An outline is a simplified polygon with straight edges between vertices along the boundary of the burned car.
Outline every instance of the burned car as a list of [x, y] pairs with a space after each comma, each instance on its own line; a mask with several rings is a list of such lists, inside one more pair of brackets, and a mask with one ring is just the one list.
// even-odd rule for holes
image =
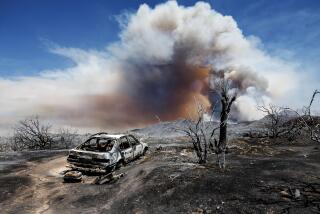
[[143, 156], [146, 152], [149, 146], [145, 143], [141, 142], [131, 134], [121, 134], [115, 135], [104, 133], [98, 133], [91, 136], [86, 141], [75, 148], [70, 150], [67, 160], [71, 169], [74, 170], [88, 172], [106, 173], [118, 168], [140, 156]]

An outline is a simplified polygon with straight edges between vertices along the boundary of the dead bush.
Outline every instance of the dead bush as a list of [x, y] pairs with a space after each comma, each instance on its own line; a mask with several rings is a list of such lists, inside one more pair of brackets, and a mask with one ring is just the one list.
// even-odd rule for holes
[[184, 133], [189, 137], [193, 145], [194, 150], [198, 158], [198, 162], [199, 164], [203, 164], [207, 162], [207, 158], [209, 149], [209, 140], [206, 134], [208, 132], [209, 128], [208, 123], [205, 123], [204, 117], [206, 112], [205, 108], [199, 103], [200, 102], [195, 101], [196, 105], [196, 116], [192, 120], [191, 116], [186, 122], [187, 125], [183, 128], [177, 127], [176, 130]]
[[320, 117], [311, 114], [311, 109], [315, 99], [316, 95], [320, 94], [320, 91], [315, 90], [312, 95], [309, 105], [302, 108], [302, 111], [294, 110], [290, 108], [279, 107], [272, 104], [268, 106], [259, 106], [258, 109], [266, 114], [265, 121], [265, 126], [266, 132], [264, 133], [265, 137], [273, 138], [286, 137], [290, 141], [294, 140], [304, 132], [308, 134], [311, 140], [316, 142], [320, 142]]
[[31, 150], [46, 149], [50, 149], [52, 145], [53, 140], [51, 134], [50, 135], [51, 126], [50, 124], [46, 124], [40, 121], [38, 116], [32, 116], [20, 121], [19, 121], [17, 125], [14, 127], [13, 144], [13, 149], [16, 150], [22, 150], [26, 149]]
[[58, 133], [55, 138], [56, 144], [60, 144], [62, 146], [66, 149], [68, 149], [70, 148], [76, 143], [78, 134], [77, 135], [77, 131], [72, 131], [71, 129], [67, 128], [60, 128], [58, 132]]

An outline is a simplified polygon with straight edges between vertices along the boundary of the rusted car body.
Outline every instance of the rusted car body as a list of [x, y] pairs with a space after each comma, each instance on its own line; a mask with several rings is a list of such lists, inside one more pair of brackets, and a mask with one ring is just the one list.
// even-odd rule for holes
[[104, 133], [99, 133], [94, 135], [93, 135], [86, 141], [75, 148], [70, 150], [67, 160], [71, 169], [75, 170], [89, 172], [106, 173], [131, 161], [136, 158], [145, 154], [148, 148], [147, 144], [140, 141], [132, 135], [128, 134], [128, 135], [121, 134], [117, 135], [113, 135]]

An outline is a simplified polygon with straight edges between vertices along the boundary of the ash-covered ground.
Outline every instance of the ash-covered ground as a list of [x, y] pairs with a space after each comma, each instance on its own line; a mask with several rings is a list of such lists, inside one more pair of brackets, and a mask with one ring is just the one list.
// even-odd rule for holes
[[160, 123], [146, 128], [132, 131], [150, 145], [150, 150], [147, 155], [131, 163], [120, 169], [116, 173], [124, 172], [125, 176], [114, 183], [102, 185], [95, 185], [91, 183], [95, 177], [85, 177], [83, 183], [64, 183], [60, 172], [64, 170], [66, 163], [66, 151], [45, 151], [1, 154], [0, 177], [0, 201], [1, 213], [320, 213], [320, 146], [302, 137], [293, 142], [286, 141], [244, 137], [248, 132], [255, 131], [259, 132], [262, 121], [234, 124], [230, 124], [229, 133], [229, 143], [230, 151], [227, 155], [227, 167], [224, 171], [216, 167], [214, 154], [210, 155], [208, 163], [204, 165], [199, 165], [192, 149], [192, 144], [181, 134], [174, 131], [174, 127], [183, 126], [185, 121]]

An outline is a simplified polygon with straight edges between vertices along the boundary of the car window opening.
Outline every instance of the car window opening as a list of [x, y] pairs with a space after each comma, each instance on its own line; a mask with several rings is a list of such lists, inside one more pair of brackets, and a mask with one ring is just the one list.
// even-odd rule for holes
[[119, 147], [120, 147], [120, 150], [124, 150], [130, 148], [130, 145], [128, 141], [124, 141], [126, 142], [122, 142]]
[[86, 142], [81, 145], [80, 145], [78, 149], [88, 151], [104, 152], [108, 152], [112, 150], [113, 146], [114, 146], [115, 140], [110, 138], [90, 138], [90, 139], [86, 141]]

